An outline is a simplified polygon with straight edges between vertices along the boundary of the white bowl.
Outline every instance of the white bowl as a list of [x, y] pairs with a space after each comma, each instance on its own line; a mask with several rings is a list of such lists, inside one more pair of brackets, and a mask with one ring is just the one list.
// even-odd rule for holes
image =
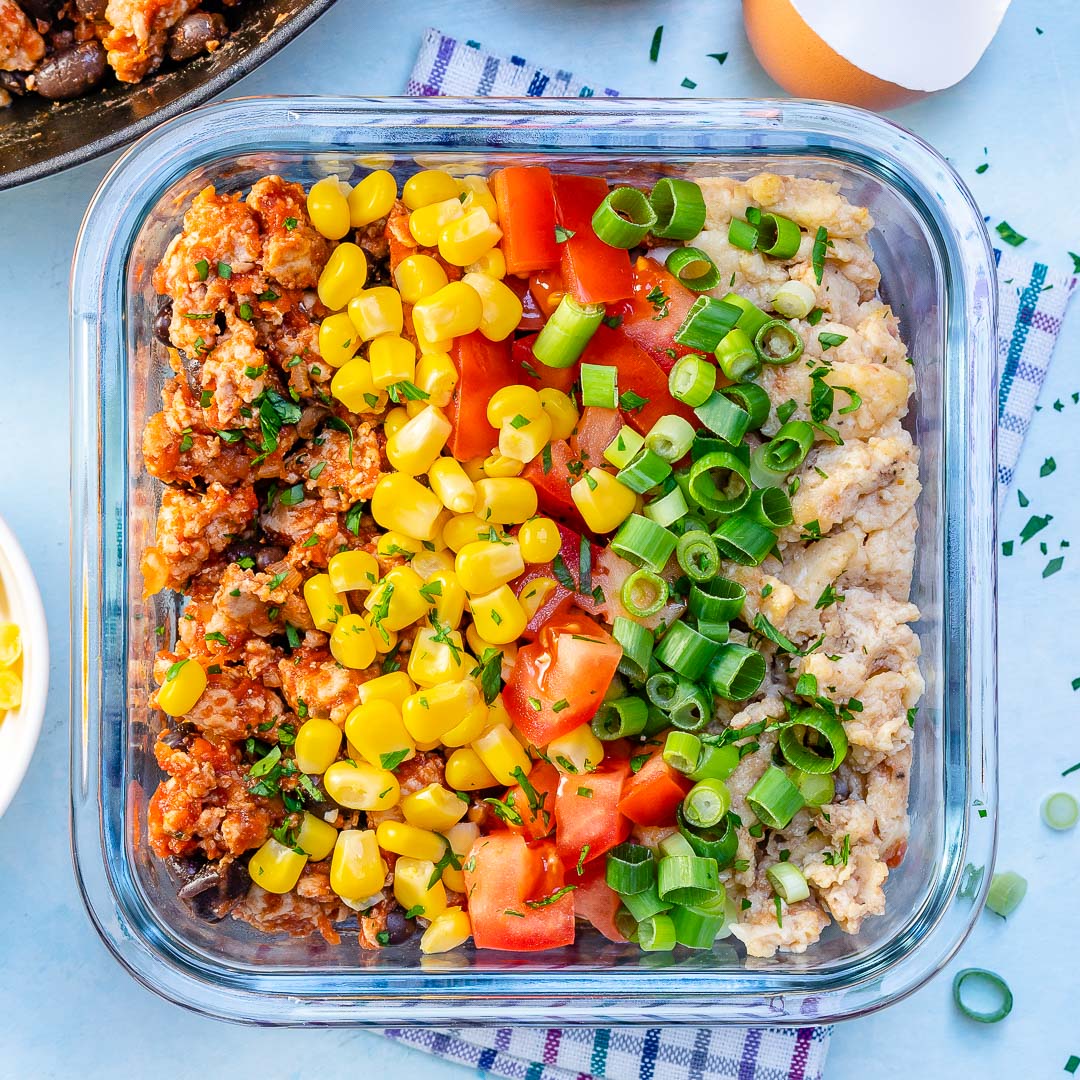
[[16, 622], [21, 629], [23, 694], [20, 707], [0, 715], [0, 814], [4, 814], [18, 789], [27, 770], [40, 733], [45, 711], [48, 687], [49, 659], [47, 627], [40, 594], [30, 566], [14, 535], [0, 517], [0, 621]]

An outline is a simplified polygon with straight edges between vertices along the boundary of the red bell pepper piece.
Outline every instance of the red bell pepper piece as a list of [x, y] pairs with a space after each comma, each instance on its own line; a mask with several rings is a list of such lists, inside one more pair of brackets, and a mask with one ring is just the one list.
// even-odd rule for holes
[[555, 266], [561, 259], [555, 236], [555, 206], [551, 172], [544, 166], [509, 166], [494, 173], [489, 181], [499, 211], [499, 224], [503, 234], [502, 247], [508, 274], [514, 275]]
[[605, 759], [604, 763], [595, 771], [575, 776], [561, 776], [556, 803], [556, 838], [560, 857], [566, 867], [590, 862], [625, 840], [629, 834], [631, 823], [618, 809], [620, 795], [631, 768], [628, 760]]
[[498, 433], [486, 420], [487, 403], [497, 390], [518, 381], [518, 369], [511, 357], [510, 341], [492, 342], [478, 332], [454, 339], [451, 355], [459, 376], [452, 400], [446, 411], [453, 428], [449, 442], [451, 454], [460, 461], [490, 454], [498, 439]]
[[667, 826], [675, 824], [675, 811], [693, 785], [689, 779], [663, 761], [661, 752], [656, 752], [637, 773], [628, 779], [618, 806], [619, 811], [637, 825], [650, 826]]
[[576, 866], [566, 868], [567, 883], [576, 885], [573, 895], [576, 916], [586, 920], [606, 938], [614, 942], [625, 942], [626, 938], [618, 931], [615, 922], [615, 915], [621, 905], [621, 899], [605, 881], [606, 860], [598, 859], [584, 865], [580, 877], [576, 871]]
[[592, 216], [609, 191], [608, 182], [602, 178], [558, 175], [554, 179], [557, 221], [564, 229], [574, 234], [561, 244], [562, 269], [568, 291], [581, 304], [605, 304], [631, 297], [633, 283], [628, 252], [607, 245], [598, 238], [592, 228]]
[[518, 297], [522, 304], [522, 315], [517, 328], [520, 331], [539, 331], [547, 320], [548, 315], [544, 312], [530, 290], [528, 280], [509, 275], [503, 279], [503, 283]]
[[537, 335], [532, 334], [516, 339], [513, 344], [512, 356], [519, 368], [518, 381], [537, 390], [547, 387], [569, 394], [579, 376], [579, 369], [576, 363], [566, 368], [554, 368], [537, 361], [533, 355], [532, 347]]
[[559, 304], [566, 291], [561, 265], [553, 269], [539, 271], [530, 276], [528, 286], [529, 292], [536, 304], [546, 319], [550, 317]]

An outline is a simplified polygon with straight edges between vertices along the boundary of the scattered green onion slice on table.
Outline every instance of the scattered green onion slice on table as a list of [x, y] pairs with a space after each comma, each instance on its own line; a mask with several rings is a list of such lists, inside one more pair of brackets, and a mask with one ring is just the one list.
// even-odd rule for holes
[[746, 795], [746, 802], [758, 818], [767, 828], [782, 829], [788, 825], [794, 816], [804, 806], [804, 801], [798, 789], [783, 770], [771, 764]]
[[691, 779], [695, 781], [712, 778], [723, 780], [728, 779], [737, 767], [740, 760], [739, 748], [733, 744], [721, 746], [703, 743], [696, 766], [689, 774]]
[[622, 604], [630, 614], [636, 618], [646, 618], [658, 613], [664, 606], [667, 601], [669, 593], [668, 583], [656, 573], [648, 569], [640, 568], [631, 573], [624, 581], [620, 593]]
[[677, 943], [687, 948], [705, 950], [711, 948], [724, 923], [724, 914], [712, 915], [683, 906], [673, 908], [671, 915], [675, 936]]
[[654, 186], [649, 197], [656, 221], [651, 230], [655, 236], [666, 239], [691, 240], [701, 232], [706, 220], [706, 205], [700, 187], [692, 181], [663, 176]]
[[689, 825], [701, 829], [708, 829], [717, 825], [730, 809], [731, 795], [724, 782], [716, 779], [708, 779], [698, 782], [687, 794], [682, 802], [683, 813]]
[[748, 430], [754, 431], [759, 430], [768, 418], [771, 406], [768, 394], [759, 384], [745, 382], [722, 388], [721, 393], [733, 401], [749, 415], [749, 425]]
[[699, 633], [682, 620], [677, 620], [668, 628], [663, 637], [656, 646], [653, 654], [655, 659], [688, 680], [697, 681], [704, 675], [717, 650], [717, 644]]
[[626, 466], [620, 469], [617, 478], [622, 484], [638, 494], [642, 494], [659, 484], [671, 474], [671, 465], [653, 451], [644, 446]]
[[668, 915], [658, 913], [639, 922], [638, 927], [638, 945], [645, 952], [660, 952], [671, 951], [676, 943], [674, 926], [672, 920]]
[[693, 426], [684, 418], [674, 414], [668, 414], [658, 419], [645, 437], [645, 446], [669, 463], [674, 463], [689, 453], [696, 432]]
[[664, 762], [681, 773], [688, 775], [695, 770], [702, 748], [702, 743], [696, 735], [685, 731], [673, 730], [667, 736], [662, 754]]
[[703, 404], [714, 390], [716, 382], [716, 367], [700, 355], [692, 353], [680, 358], [672, 368], [669, 374], [669, 390], [674, 398], [693, 408]]
[[731, 245], [745, 251], [753, 251], [757, 246], [759, 235], [759, 229], [754, 225], [742, 219], [732, 218], [729, 224], [728, 241]]
[[742, 701], [753, 695], [765, 680], [766, 664], [763, 656], [755, 650], [739, 644], [730, 642], [720, 646], [709, 667], [706, 677], [714, 693], [727, 700]]
[[697, 460], [690, 466], [689, 487], [691, 496], [698, 505], [717, 513], [735, 513], [744, 507], [751, 495], [751, 486], [749, 469], [735, 454], [723, 451], [715, 451]]
[[657, 865], [657, 879], [659, 896], [676, 904], [685, 905], [706, 901], [718, 892], [719, 886], [717, 862], [713, 859], [695, 855], [685, 856], [675, 856], [665, 855]]
[[644, 730], [648, 715], [648, 705], [643, 699], [630, 696], [606, 701], [601, 704], [591, 722], [591, 730], [598, 739], [606, 741], [637, 736]]
[[623, 651], [619, 666], [619, 670], [635, 681], [642, 681], [647, 678], [654, 642], [652, 631], [635, 619], [616, 615], [612, 627], [612, 635]]
[[772, 550], [776, 543], [776, 537], [774, 533], [745, 514], [737, 513], [727, 518], [720, 523], [712, 535], [721, 556], [742, 565], [759, 566]]
[[608, 544], [612, 552], [628, 560], [636, 566], [660, 573], [677, 547], [677, 539], [674, 534], [643, 515], [631, 514], [619, 528]]
[[685, 516], [688, 510], [686, 498], [681, 488], [675, 486], [669, 491], [648, 503], [642, 508], [645, 516], [666, 528], [675, 524]]
[[814, 430], [807, 421], [790, 421], [780, 427], [766, 446], [761, 463], [771, 471], [789, 473], [800, 466], [813, 446], [814, 440]]
[[790, 862], [778, 862], [767, 869], [766, 876], [774, 891], [786, 903], [796, 903], [807, 898], [810, 894], [807, 882], [803, 874], [799, 868]]
[[[757, 330], [753, 342], [758, 356], [762, 362], [775, 365], [786, 365], [792, 363], [802, 355], [804, 343], [800, 335], [783, 320], [771, 319]], [[776, 348], [776, 341], [779, 337], [781, 342], [780, 347]]]
[[776, 486], [767, 486], [754, 490], [745, 508], [745, 512], [755, 521], [773, 530], [788, 526], [793, 523], [793, 516], [791, 500], [786, 491]]
[[814, 291], [802, 282], [795, 280], [790, 280], [783, 284], [774, 292], [771, 302], [773, 308], [783, 317], [803, 319], [808, 315], [815, 305], [816, 299]]
[[749, 429], [750, 415], [729, 397], [723, 393], [714, 391], [704, 403], [694, 409], [695, 415], [707, 429], [717, 435], [726, 442], [734, 446], [739, 444]]
[[748, 299], [734, 292], [730, 292], [723, 297], [722, 301], [740, 309], [741, 314], [735, 326], [744, 332], [747, 336], [752, 341], [760, 327], [771, 320], [771, 316], [759, 308]]
[[1066, 792], [1058, 792], [1050, 795], [1042, 802], [1041, 815], [1046, 825], [1053, 829], [1060, 831], [1068, 830], [1074, 827], [1080, 819], [1080, 806], [1075, 797]]
[[1016, 910], [1026, 895], [1028, 884], [1025, 878], [1013, 871], [1006, 871], [993, 875], [986, 899], [987, 908], [1005, 919]]
[[566, 368], [572, 366], [580, 357], [605, 315], [604, 305], [581, 305], [566, 293], [556, 309], [540, 331], [533, 344], [532, 351], [535, 358], [547, 366], [555, 368]]
[[[814, 774], [834, 773], [846, 756], [848, 745], [847, 737], [841, 722], [821, 709], [812, 708], [801, 710], [792, 718], [792, 722], [780, 732], [779, 741], [780, 750], [788, 762], [802, 772]], [[806, 738], [812, 740], [813, 745], [807, 745]]]
[[615, 409], [618, 404], [617, 369], [610, 365], [598, 365], [584, 363], [580, 365], [581, 393], [583, 407], [594, 406]]
[[646, 846], [632, 843], [623, 843], [616, 846], [609, 851], [606, 858], [605, 879], [608, 885], [622, 896], [639, 894], [646, 890], [656, 882], [655, 858], [652, 850]]
[[674, 341], [690, 349], [707, 353], [712, 353], [725, 335], [735, 326], [741, 313], [740, 309], [710, 296], [699, 296], [689, 308], [683, 322], [674, 334]]
[[635, 188], [627, 187], [618, 187], [609, 192], [593, 214], [592, 227], [597, 237], [607, 245], [623, 249], [629, 249], [637, 246], [657, 223], [657, 216], [646, 196]]
[[683, 533], [678, 539], [676, 547], [676, 558], [681, 569], [693, 581], [707, 581], [715, 576], [719, 568], [719, 557], [715, 543], [707, 532], [696, 530]]
[[720, 284], [721, 274], [712, 259], [706, 252], [694, 247], [680, 247], [673, 250], [665, 261], [665, 267], [672, 274], [687, 288], [695, 292], [709, 292]]
[[736, 382], [751, 379], [760, 371], [761, 360], [751, 337], [742, 329], [735, 327], [724, 336], [715, 349], [715, 355], [720, 369], [729, 380]]
[[790, 219], [778, 214], [762, 212], [758, 229], [757, 248], [765, 254], [778, 259], [790, 259], [798, 253], [801, 242], [802, 234], [798, 225]]
[[627, 466], [644, 445], [644, 439], [638, 432], [628, 426], [624, 425], [613, 440], [605, 449], [603, 455], [605, 460], [620, 470]]
[[[996, 1023], [1003, 1019], [1011, 1012], [1013, 1005], [1013, 996], [1006, 982], [997, 974], [986, 969], [976, 968], [965, 968], [957, 973], [953, 981], [953, 994], [956, 1005], [964, 1015], [975, 1021], [982, 1023]], [[997, 1000], [996, 1008], [978, 1009], [971, 1004], [966, 996], [981, 990], [984, 995], [989, 994]]]

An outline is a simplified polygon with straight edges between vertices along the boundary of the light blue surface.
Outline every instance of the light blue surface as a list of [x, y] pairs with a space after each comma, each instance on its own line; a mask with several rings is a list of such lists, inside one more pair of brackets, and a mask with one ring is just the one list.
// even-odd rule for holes
[[[0, 423], [0, 509], [24, 543], [40, 583], [51, 625], [51, 699], [42, 739], [25, 785], [0, 825], [0, 964], [4, 1028], [0, 1043], [0, 1077], [117, 1077], [354, 1076], [452, 1078], [465, 1072], [365, 1033], [344, 1031], [256, 1031], [222, 1025], [166, 1004], [130, 981], [98, 942], [78, 899], [68, 851], [67, 274], [82, 210], [109, 163], [102, 161], [0, 197], [0, 286], [6, 326], [0, 362], [6, 403]], [[986, 1028], [966, 1022], [952, 1007], [949, 975], [942, 975], [901, 1005], [836, 1029], [827, 1073], [831, 1078], [941, 1076], [1059, 1076], [1069, 1053], [1080, 1053], [1076, 1000], [1080, 931], [1080, 832], [1052, 835], [1038, 820], [1041, 795], [1065, 787], [1080, 795], [1080, 773], [1062, 781], [1059, 771], [1080, 759], [1080, 731], [1071, 679], [1080, 674], [1080, 505], [1076, 498], [1080, 450], [1072, 392], [1079, 389], [1080, 314], [1072, 313], [1016, 475], [1032, 504], [1023, 511], [1011, 495], [1002, 520], [1002, 538], [1015, 537], [1031, 512], [1052, 513], [1049, 544], [1073, 538], [1062, 573], [1045, 581], [1036, 541], [1003, 563], [1001, 580], [1002, 764], [1000, 867], [1023, 870], [1032, 886], [1023, 906], [1007, 924], [986, 913], [953, 966], [988, 966], [1005, 975], [1015, 992], [1015, 1010], [1004, 1024]], [[418, 0], [408, 5], [342, 0], [333, 11], [233, 93], [397, 93], [403, 89], [420, 36], [428, 24], [543, 63], [570, 68], [631, 95], [678, 95], [683, 77], [697, 80], [699, 95], [750, 96], [776, 92], [749, 54], [735, 2], [635, 0], [475, 0], [470, 4]], [[896, 114], [950, 157], [996, 223], [1002, 215], [1032, 239], [1024, 250], [1064, 269], [1067, 249], [1080, 250], [1080, 134], [1075, 113], [1080, 94], [1080, 8], [1070, 0], [1015, 0], [1001, 32], [976, 72], [959, 87]], [[652, 31], [666, 24], [660, 64], [646, 61]], [[1058, 470], [1041, 480], [1038, 467], [1052, 454]], [[731, 54], [722, 68], [704, 54], [725, 49]], [[980, 177], [972, 170], [985, 159], [991, 168]], [[1067, 404], [1060, 414], [1048, 407], [1057, 397]]]

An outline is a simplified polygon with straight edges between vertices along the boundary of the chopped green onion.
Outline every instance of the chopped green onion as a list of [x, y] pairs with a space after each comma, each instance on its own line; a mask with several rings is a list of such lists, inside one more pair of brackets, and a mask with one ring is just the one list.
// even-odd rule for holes
[[532, 348], [533, 356], [540, 362], [552, 368], [570, 368], [580, 357], [605, 315], [604, 305], [581, 305], [568, 293], [562, 297], [559, 305], [537, 335]]
[[696, 735], [680, 730], [670, 731], [667, 736], [662, 754], [664, 762], [679, 772], [689, 775], [696, 769], [703, 745]]
[[772, 471], [788, 473], [800, 466], [813, 446], [814, 440], [814, 431], [810, 424], [804, 421], [790, 421], [781, 426], [771, 439], [763, 456], [762, 462], [765, 467]]
[[719, 392], [713, 392], [705, 402], [693, 410], [695, 414], [705, 427], [733, 446], [739, 445], [749, 428], [750, 415], [729, 397]]
[[580, 367], [581, 398], [583, 406], [594, 406], [614, 409], [618, 406], [617, 369], [613, 366], [582, 363]]
[[649, 707], [649, 713], [645, 728], [641, 735], [648, 739], [665, 731], [671, 726], [670, 721], [666, 713], [650, 702]]
[[822, 284], [824, 265], [828, 248], [833, 243], [828, 238], [826, 226], [819, 226], [816, 232], [812, 252], [812, 266], [815, 276], [815, 280], [818, 285]]
[[777, 829], [784, 829], [805, 803], [798, 789], [781, 769], [771, 764], [746, 795], [746, 802], [761, 822], [768, 828]]
[[[956, 1005], [965, 1016], [980, 1023], [996, 1023], [1003, 1019], [1011, 1012], [1013, 1005], [1013, 996], [1006, 982], [997, 974], [989, 970], [977, 968], [965, 968], [957, 973], [953, 981], [953, 994]], [[965, 999], [965, 985], [980, 990], [984, 996], [988, 993], [994, 996], [997, 1002], [996, 1008], [978, 1009], [969, 1004]]]
[[688, 508], [685, 496], [679, 487], [675, 486], [672, 490], [647, 504], [643, 508], [645, 516], [666, 528], [676, 523], [687, 513]]
[[830, 804], [835, 797], [835, 780], [832, 774], [815, 774], [793, 769], [793, 778], [807, 806], [821, 806]]
[[707, 743], [702, 745], [700, 754], [696, 766], [689, 774], [691, 779], [695, 781], [710, 779], [726, 780], [732, 775], [741, 760], [739, 749], [736, 745], [717, 746]]
[[707, 829], [717, 825], [730, 809], [731, 801], [730, 792], [722, 780], [708, 779], [697, 783], [685, 797], [682, 804], [683, 813], [689, 825], [701, 829]]
[[740, 309], [741, 313], [735, 327], [742, 330], [747, 336], [752, 341], [760, 327], [767, 323], [771, 317], [746, 298], [734, 292], [730, 292], [722, 298], [723, 302], [728, 303]]
[[602, 703], [591, 721], [592, 732], [599, 739], [607, 741], [639, 735], [644, 729], [648, 714], [648, 704], [638, 697], [623, 697]]
[[795, 280], [790, 280], [779, 287], [772, 296], [771, 305], [779, 314], [786, 318], [805, 318], [814, 307], [816, 300], [815, 292], [802, 282]]
[[640, 244], [657, 223], [657, 215], [646, 196], [635, 188], [627, 187], [618, 187], [610, 191], [594, 212], [592, 219], [592, 228], [598, 238], [607, 245], [622, 249], [630, 249]]
[[681, 620], [677, 620], [668, 629], [654, 650], [654, 657], [662, 664], [689, 680], [697, 681], [703, 676], [714, 656], [718, 647], [716, 643], [706, 638]]
[[661, 899], [669, 900], [678, 905], [694, 904], [706, 901], [719, 891], [718, 869], [716, 860], [695, 855], [683, 856], [664, 855], [657, 865], [658, 892]]
[[[784, 321], [773, 318], [760, 327], [754, 338], [754, 345], [757, 355], [762, 362], [777, 365], [786, 365], [792, 363], [802, 355], [804, 343], [800, 335]], [[781, 339], [780, 349], [775, 347], [777, 337]]]
[[[691, 852], [701, 857], [714, 860], [719, 868], [724, 868], [732, 862], [738, 849], [738, 836], [732, 815], [727, 815], [717, 828], [700, 830], [692, 827], [686, 820], [681, 803], [676, 810], [676, 821], [680, 832], [676, 834]], [[701, 906], [708, 901], [699, 901], [695, 906]]]
[[1068, 830], [1074, 827], [1080, 817], [1080, 806], [1077, 801], [1071, 794], [1064, 792], [1059, 792], [1050, 795], [1044, 800], [1041, 810], [1042, 819], [1048, 827], [1060, 831]]
[[670, 724], [682, 731], [695, 732], [703, 730], [711, 721], [713, 717], [711, 693], [703, 686], [688, 679], [680, 679], [674, 701], [669, 710]]
[[755, 487], [761, 488], [780, 485], [786, 480], [789, 470], [776, 470], [766, 464], [766, 459], [769, 454], [769, 443], [764, 443], [752, 450], [750, 462], [750, 472], [751, 480]]
[[756, 651], [740, 644], [730, 642], [721, 646], [714, 657], [706, 676], [713, 691], [719, 696], [728, 700], [739, 701], [745, 700], [754, 694], [764, 680], [767, 665], [762, 655]]
[[789, 219], [778, 214], [762, 212], [758, 228], [759, 232], [757, 248], [765, 254], [780, 259], [790, 259], [798, 253], [802, 236], [799, 226]]
[[748, 503], [751, 492], [749, 469], [736, 455], [723, 451], [714, 451], [695, 461], [690, 467], [689, 482], [690, 495], [698, 505], [717, 513], [735, 513]]
[[638, 922], [625, 905], [617, 909], [614, 918], [615, 928], [627, 942], [638, 943]]
[[[821, 709], [802, 709], [794, 716], [791, 723], [780, 732], [779, 745], [785, 759], [801, 772], [816, 774], [833, 773], [840, 766], [848, 750], [847, 736], [841, 723]], [[813, 744], [808, 746], [804, 741], [809, 736]]]
[[719, 555], [715, 543], [707, 532], [695, 530], [686, 532], [679, 538], [676, 547], [676, 558], [681, 569], [692, 581], [706, 581], [714, 577], [719, 568]]
[[638, 494], [642, 494], [656, 486], [668, 477], [672, 471], [670, 464], [647, 447], [643, 447], [627, 466], [623, 467], [615, 476], [626, 487]]
[[705, 950], [711, 948], [724, 923], [724, 915], [711, 915], [682, 906], [673, 909], [671, 916], [676, 942], [686, 948]]
[[612, 625], [612, 635], [623, 651], [619, 666], [621, 671], [634, 680], [642, 681], [647, 678], [650, 660], [653, 648], [653, 632], [633, 619], [628, 619], [623, 616], [616, 616]]
[[706, 220], [706, 206], [700, 187], [692, 181], [663, 176], [654, 186], [649, 199], [657, 220], [652, 229], [653, 235], [664, 239], [691, 240], [701, 232]]
[[701, 356], [696, 354], [688, 354], [678, 360], [669, 373], [669, 391], [675, 399], [688, 405], [693, 408], [703, 404], [709, 397], [715, 388], [717, 368]]
[[[670, 464], [675, 462], [688, 454], [696, 433], [694, 428], [686, 419], [674, 414], [668, 414], [658, 419], [645, 437], [645, 446]], [[586, 365], [582, 365], [583, 372]]]
[[651, 703], [666, 712], [675, 702], [679, 695], [679, 678], [670, 672], [659, 672], [649, 677], [646, 686], [646, 693]]
[[661, 572], [676, 548], [677, 538], [667, 530], [653, 521], [639, 514], [631, 514], [621, 526], [609, 543], [610, 550], [631, 562], [636, 566], [650, 569], [657, 573]]
[[656, 880], [655, 859], [651, 849], [642, 845], [631, 843], [622, 843], [611, 849], [607, 854], [605, 873], [605, 880], [613, 890], [624, 896], [638, 894], [646, 891]]
[[741, 513], [735, 514], [721, 522], [712, 535], [721, 556], [743, 565], [760, 565], [775, 546], [776, 538], [773, 532], [746, 515]]
[[778, 862], [767, 869], [766, 876], [774, 891], [783, 901], [790, 904], [798, 902], [808, 898], [810, 894], [807, 882], [803, 874], [799, 868], [790, 862]]
[[645, 952], [667, 952], [673, 950], [676, 943], [674, 925], [671, 918], [665, 914], [657, 914], [639, 922], [638, 929], [638, 945]]
[[604, 451], [603, 455], [606, 460], [620, 470], [628, 465], [644, 444], [644, 438], [637, 432], [625, 424]]
[[727, 642], [730, 635], [730, 624], [725, 621], [706, 620], [698, 619], [697, 625], [698, 632], [719, 644]]
[[1021, 875], [1011, 871], [993, 874], [986, 899], [986, 906], [997, 915], [1006, 918], [1016, 910], [1026, 895], [1028, 883]]
[[770, 400], [767, 392], [758, 384], [745, 382], [722, 388], [721, 393], [733, 401], [749, 415], [749, 425], [748, 430], [754, 431], [759, 430], [768, 418], [771, 406]]
[[622, 902], [626, 908], [637, 921], [641, 921], [668, 910], [672, 907], [671, 903], [660, 899], [654, 880], [645, 890], [637, 893], [621, 896]]
[[715, 578], [705, 584], [693, 586], [690, 591], [688, 603], [691, 613], [697, 618], [717, 622], [731, 622], [741, 615], [746, 596], [745, 588], [739, 583], [725, 578]]
[[729, 331], [718, 344], [715, 350], [718, 365], [728, 379], [735, 382], [751, 379], [760, 371], [761, 362], [752, 340], [744, 330], [737, 327]]
[[620, 598], [623, 605], [630, 614], [636, 618], [647, 618], [659, 612], [667, 601], [669, 590], [668, 583], [657, 574], [647, 569], [637, 569], [626, 578], [621, 589]]
[[709, 353], [714, 352], [721, 340], [736, 324], [741, 314], [740, 309], [710, 296], [699, 296], [688, 310], [683, 322], [674, 335], [674, 341], [693, 350]]
[[733, 246], [746, 251], [753, 251], [757, 246], [759, 235], [759, 229], [745, 220], [733, 217], [729, 223], [728, 242]]
[[666, 269], [677, 278], [687, 288], [695, 292], [707, 292], [717, 287], [721, 279], [721, 273], [709, 255], [699, 249], [692, 247], [681, 247], [673, 250], [668, 256], [665, 262]]
[[781, 487], [769, 486], [754, 490], [745, 508], [745, 512], [758, 523], [774, 530], [791, 525], [793, 521], [791, 499]]
[[674, 833], [659, 842], [659, 849], [662, 856], [693, 856], [695, 852], [693, 846], [679, 833]]

